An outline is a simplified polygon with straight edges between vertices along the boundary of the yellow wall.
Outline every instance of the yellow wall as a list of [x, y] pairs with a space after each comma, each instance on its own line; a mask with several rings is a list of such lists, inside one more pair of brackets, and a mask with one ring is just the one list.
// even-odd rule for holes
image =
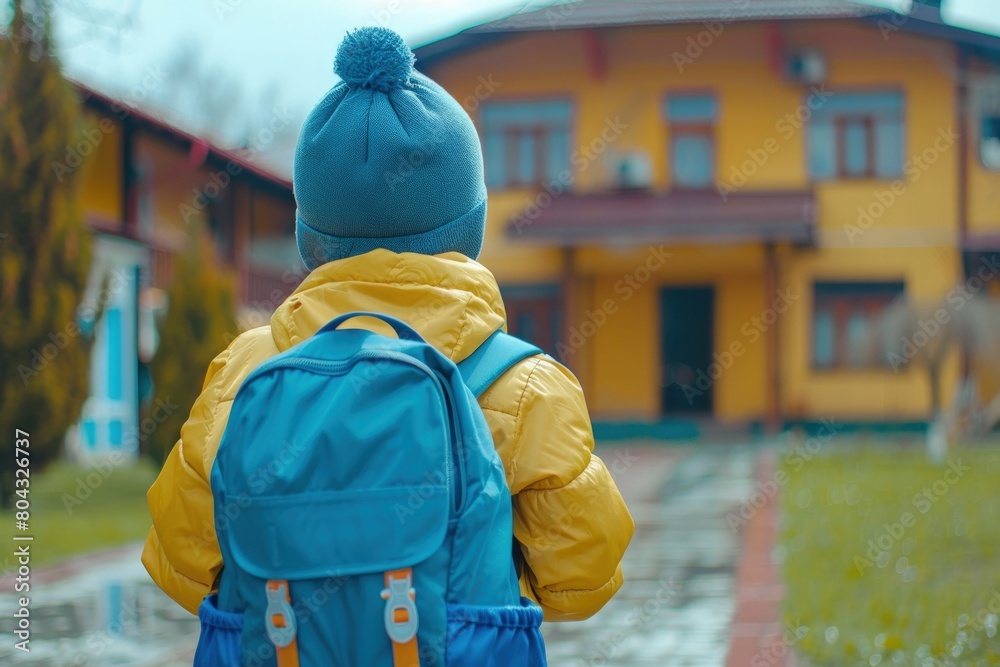
[[[960, 257], [956, 247], [949, 248], [899, 248], [837, 249], [789, 254], [781, 258], [781, 276], [778, 281], [801, 295], [801, 307], [793, 308], [781, 322], [782, 365], [781, 370], [782, 412], [790, 417], [838, 417], [859, 419], [879, 415], [910, 419], [925, 418], [930, 408], [930, 393], [926, 371], [915, 363], [899, 369], [815, 371], [811, 370], [812, 293], [810, 287], [817, 280], [867, 280], [904, 281], [909, 296], [920, 304], [943, 298], [957, 282], [956, 276], [960, 273]], [[954, 388], [959, 368], [957, 359], [951, 359], [943, 373], [942, 387]], [[947, 390], [943, 398], [951, 399]]]
[[80, 185], [80, 206], [85, 213], [96, 214], [109, 220], [121, 221], [124, 217], [122, 209], [123, 197], [123, 178], [121, 162], [121, 123], [111, 117], [89, 112], [85, 114], [86, 131], [93, 140], [83, 139], [93, 150], [84, 163]]
[[[586, 250], [577, 255], [578, 270], [592, 276], [593, 288], [583, 301], [576, 325], [579, 330], [583, 321], [596, 321], [586, 313], [610, 313], [605, 322], [568, 360], [575, 370], [581, 363], [586, 369], [585, 389], [593, 412], [597, 417], [655, 419], [660, 415], [661, 351], [660, 294], [665, 287], [687, 285], [710, 286], [715, 289], [714, 335], [716, 352], [739, 350], [713, 385], [716, 414], [722, 419], [743, 420], [759, 417], [765, 409], [764, 377], [765, 339], [743, 328], [766, 308], [760, 276], [764, 257], [759, 245], [736, 246], [672, 246], [663, 248], [672, 255], [642, 283], [636, 271], [651, 256], [651, 248], [618, 251]], [[631, 274], [639, 287], [632, 289], [623, 279]]]
[[[807, 100], [808, 90], [787, 84], [771, 70], [763, 24], [730, 24], [690, 61], [677, 64], [674, 57], [705, 29], [701, 24], [602, 30], [608, 69], [600, 81], [587, 74], [585, 43], [578, 31], [548, 31], [519, 35], [435, 65], [430, 74], [462, 101], [475, 120], [482, 102], [558, 96], [574, 101], [573, 147], [583, 151], [602, 132], [608, 119], [619, 118], [628, 128], [574, 177], [575, 192], [602, 191], [612, 183], [611, 158], [620, 151], [642, 148], [651, 156], [655, 189], [669, 190], [668, 128], [662, 117], [662, 100], [670, 91], [712, 90], [720, 105], [716, 134], [716, 179], [729, 184], [746, 175], [743, 191], [816, 188], [818, 223], [815, 248], [782, 248], [778, 255], [778, 287], [797, 295], [793, 306], [779, 318], [781, 410], [789, 418], [845, 417], [866, 419], [926, 417], [930, 401], [926, 373], [918, 367], [902, 371], [813, 371], [811, 367], [812, 284], [817, 280], [903, 280], [915, 301], [934, 301], [962, 279], [957, 245], [957, 145], [948, 132], [955, 128], [954, 50], [951, 45], [895, 31], [885, 40], [877, 28], [849, 21], [782, 23], [786, 49], [818, 48], [828, 60], [827, 91], [894, 89], [904, 93], [905, 175], [899, 182], [873, 180], [809, 183], [805, 129], [790, 117]], [[716, 416], [724, 420], [760, 419], [766, 413], [766, 339], [750, 342], [743, 326], [769, 306], [764, 296], [763, 248], [759, 245], [673, 246], [671, 260], [626, 301], [614, 289], [617, 280], [641, 264], [648, 249], [582, 249], [577, 253], [578, 303], [570, 322], [578, 324], [610, 299], [618, 309], [569, 360], [584, 380], [592, 410], [600, 417], [656, 419], [660, 412], [659, 290], [670, 284], [709, 284], [715, 287], [715, 349], [720, 353], [734, 342], [746, 343], [745, 352], [714, 384]], [[558, 282], [563, 262], [559, 250], [510, 240], [505, 234], [508, 221], [529, 207], [535, 192], [522, 189], [490, 192], [487, 242], [482, 258], [503, 283]], [[1000, 228], [1000, 174], [984, 172], [976, 157], [970, 169], [972, 226]], [[743, 167], [748, 157], [771, 141], [777, 146], [760, 166]], [[953, 388], [959, 365], [952, 359], [942, 386]], [[495, 82], [492, 94], [482, 88], [483, 78]], [[872, 214], [871, 222], [859, 217], [859, 207]]]

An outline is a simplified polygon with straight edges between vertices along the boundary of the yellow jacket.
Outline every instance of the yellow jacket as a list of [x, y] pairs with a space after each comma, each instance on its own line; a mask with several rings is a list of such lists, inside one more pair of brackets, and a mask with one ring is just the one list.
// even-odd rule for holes
[[[147, 496], [153, 522], [141, 559], [155, 583], [183, 607], [195, 614], [201, 599], [213, 589], [223, 566], [214, 528], [210, 473], [235, 394], [248, 374], [265, 360], [301, 342], [338, 314], [360, 310], [381, 312], [404, 320], [453, 361], [461, 361], [505, 321], [505, 311], [495, 279], [485, 267], [457, 253], [432, 256], [378, 250], [318, 267], [274, 313], [269, 325], [242, 334], [210, 364], [201, 394], [181, 430], [180, 438]], [[594, 615], [615, 593], [622, 584], [620, 561], [632, 535], [634, 524], [606, 465], [592, 453], [594, 441], [583, 393], [574, 375], [553, 360], [538, 355], [521, 362], [504, 374], [480, 399], [513, 496], [514, 534], [523, 555], [520, 572], [523, 593], [543, 606], [546, 620], [578, 620]]]

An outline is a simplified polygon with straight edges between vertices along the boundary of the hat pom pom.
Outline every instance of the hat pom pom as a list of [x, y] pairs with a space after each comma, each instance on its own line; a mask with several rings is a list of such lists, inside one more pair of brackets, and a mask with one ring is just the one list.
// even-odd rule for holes
[[413, 71], [414, 55], [400, 35], [391, 30], [381, 27], [364, 27], [349, 33], [340, 45], [335, 58], [334, 71], [349, 87], [368, 88], [386, 93], [406, 85]]

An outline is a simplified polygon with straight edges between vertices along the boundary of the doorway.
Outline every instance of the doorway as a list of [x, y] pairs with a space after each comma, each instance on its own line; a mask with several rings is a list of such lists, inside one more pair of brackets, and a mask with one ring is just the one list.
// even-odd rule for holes
[[667, 416], [709, 414], [713, 411], [713, 381], [709, 374], [714, 346], [714, 289], [710, 287], [669, 287], [661, 291], [661, 343], [662, 347], [661, 402], [662, 412]]

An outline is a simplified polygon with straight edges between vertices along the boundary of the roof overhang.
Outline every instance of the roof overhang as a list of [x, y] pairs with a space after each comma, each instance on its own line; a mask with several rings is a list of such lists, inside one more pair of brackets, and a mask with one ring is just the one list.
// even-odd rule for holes
[[617, 28], [650, 25], [696, 23], [707, 21], [739, 22], [747, 21], [818, 20], [857, 19], [886, 30], [910, 32], [963, 45], [976, 55], [1000, 63], [1000, 36], [944, 23], [937, 9], [916, 2], [910, 14], [902, 14], [891, 9], [848, 0], [757, 0], [742, 3], [731, 0], [596, 0], [578, 0], [574, 2], [563, 2], [538, 10], [521, 13], [471, 28], [463, 32], [417, 48], [418, 67], [426, 68], [470, 50], [485, 47], [517, 33], [557, 30]]
[[574, 2], [561, 2], [536, 11], [520, 13], [470, 29], [468, 33], [489, 33], [563, 29], [600, 28], [710, 21], [748, 21], [794, 19], [825, 19], [850, 18], [890, 13], [888, 9], [850, 0], [753, 0], [749, 2], [735, 2], [731, 0], [632, 0], [625, 2], [618, 0], [578, 0]]
[[508, 222], [506, 233], [511, 240], [564, 247], [629, 245], [658, 242], [691, 242], [719, 244], [746, 242], [786, 242], [805, 245], [812, 244], [816, 220], [815, 196], [811, 190], [720, 194], [714, 190], [696, 191], [676, 191], [665, 194], [643, 191], [580, 195], [540, 193], [534, 200], [537, 204], [516, 215]]
[[206, 161], [217, 166], [224, 168], [231, 163], [252, 179], [278, 193], [291, 195], [292, 183], [287, 179], [267, 171], [235, 151], [226, 150], [212, 145], [206, 141], [174, 126], [145, 111], [118, 101], [78, 82], [71, 81], [80, 95], [83, 103], [87, 106], [133, 126], [144, 130], [151, 134], [187, 148], [196, 145], [202, 145], [207, 154]]

